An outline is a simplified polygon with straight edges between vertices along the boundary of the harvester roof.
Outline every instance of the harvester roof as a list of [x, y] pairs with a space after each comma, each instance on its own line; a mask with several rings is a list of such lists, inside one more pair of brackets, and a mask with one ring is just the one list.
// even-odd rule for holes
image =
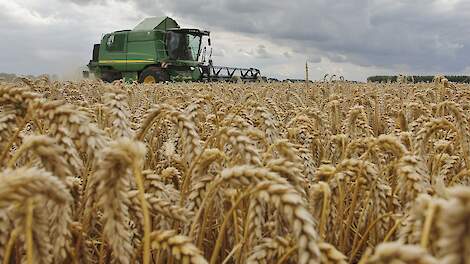
[[181, 33], [192, 34], [199, 35], [203, 35], [207, 36], [211, 33], [208, 31], [202, 30], [190, 28], [171, 28], [167, 30], [170, 31]]
[[151, 31], [157, 29], [162, 30], [166, 30], [172, 28], [179, 28], [179, 26], [175, 20], [169, 17], [148, 17], [150, 18], [146, 18], [135, 27], [132, 31]]

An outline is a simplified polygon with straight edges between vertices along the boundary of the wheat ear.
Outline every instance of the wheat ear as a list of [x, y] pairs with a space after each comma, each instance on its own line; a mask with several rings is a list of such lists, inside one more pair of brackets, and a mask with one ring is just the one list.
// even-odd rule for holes
[[470, 216], [470, 187], [466, 186], [457, 186], [449, 189], [449, 201], [442, 203], [442, 209], [438, 218], [437, 223], [441, 235], [437, 242], [439, 250], [437, 254], [441, 263], [457, 264], [458, 263], [466, 263], [470, 262], [470, 226], [469, 222]]
[[[52, 201], [54, 205], [51, 205], [52, 214], [49, 218], [53, 227], [50, 231], [51, 238], [54, 246], [53, 250], [54, 256], [57, 261], [63, 261], [66, 257], [70, 234], [68, 226], [71, 221], [70, 205], [72, 198], [63, 182], [49, 173], [43, 170], [35, 168], [21, 168], [14, 170], [5, 170], [2, 174], [2, 180], [0, 183], [0, 207], [4, 208], [14, 204], [21, 205], [26, 209], [25, 201], [39, 196], [47, 201]], [[36, 244], [34, 248], [41, 248], [41, 245]], [[44, 237], [44, 232], [39, 236]], [[62, 212], [59, 214], [56, 212]]]
[[167, 249], [177, 260], [181, 260], [182, 263], [201, 264], [206, 264], [207, 262], [201, 254], [199, 250], [192, 244], [191, 239], [187, 237], [182, 235], [178, 235], [176, 231], [172, 230], [165, 230], [163, 231], [155, 231], [151, 233], [150, 237], [151, 241], [151, 245], [153, 249]]
[[[294, 189], [290, 192], [280, 194], [273, 190], [272, 192], [269, 192], [270, 200], [275, 204], [280, 206], [285, 216], [290, 223], [296, 237], [299, 249], [299, 263], [316, 263], [320, 256], [317, 240], [318, 236], [315, 227], [313, 218], [307, 210], [305, 205], [300, 195]], [[285, 185], [290, 185], [276, 173], [270, 171], [266, 169], [249, 166], [240, 166], [229, 168], [222, 171], [220, 179], [217, 180], [215, 186], [221, 183], [229, 183], [234, 186], [248, 186], [256, 182], [267, 180], [276, 183], [282, 183]]]
[[140, 175], [135, 174], [139, 174], [141, 163], [145, 154], [145, 148], [142, 143], [139, 143], [126, 138], [122, 138], [113, 143], [101, 153], [101, 158], [98, 165], [98, 169], [93, 176], [96, 180], [96, 193], [98, 204], [103, 210], [103, 233], [111, 247], [114, 260], [120, 263], [130, 263], [130, 259], [132, 254], [131, 236], [130, 229], [128, 225], [129, 221], [128, 204], [130, 203], [127, 194], [129, 187], [129, 178], [126, 171], [131, 170], [136, 178], [139, 188], [139, 193], [144, 199], [141, 205], [144, 218], [144, 263], [148, 263], [149, 259], [149, 241], [150, 225], [147, 204], [144, 197], [143, 187], [143, 183], [138, 183]]
[[383, 243], [378, 245], [376, 249], [374, 254], [368, 259], [367, 264], [391, 264], [395, 263], [414, 264], [437, 264], [438, 262], [436, 259], [419, 246], [413, 245], [404, 245], [398, 242], [389, 242], [387, 243]]

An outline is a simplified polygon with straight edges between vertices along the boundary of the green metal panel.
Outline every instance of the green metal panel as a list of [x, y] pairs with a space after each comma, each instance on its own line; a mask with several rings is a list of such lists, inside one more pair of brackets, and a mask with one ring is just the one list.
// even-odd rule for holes
[[156, 52], [155, 41], [135, 41], [131, 42], [128, 42], [128, 48], [127, 61], [128, 59], [127, 68], [128, 71], [141, 71], [146, 66], [150, 64], [155, 64], [156, 59]]
[[176, 21], [171, 18], [167, 17], [154, 29], [166, 30], [172, 28], [179, 28], [179, 26], [176, 22]]
[[155, 64], [163, 61], [167, 59], [167, 55], [164, 41], [165, 33], [161, 31], [152, 31], [146, 32], [143, 31], [139, 32], [130, 32], [129, 35], [128, 49], [128, 53], [127, 60], [128, 58], [127, 71], [140, 71], [146, 66], [150, 64]]
[[129, 42], [138, 41], [146, 41], [155, 40], [156, 38], [155, 32], [153, 31], [130, 31], [128, 35], [128, 40]]
[[174, 28], [179, 27], [175, 20], [171, 18], [167, 17], [151, 17], [145, 19], [136, 26], [133, 30], [134, 31], [151, 31], [155, 29], [165, 30], [169, 28]]
[[[116, 70], [121, 71], [126, 71], [127, 57], [127, 47], [128, 49], [127, 36], [128, 32], [115, 32], [110, 34], [106, 34], [103, 38], [100, 46], [99, 63], [100, 66], [108, 66]], [[110, 39], [113, 38], [113, 40]]]
[[200, 79], [202, 74], [199, 68], [197, 67], [196, 66], [192, 72], [192, 80], [195, 81], [199, 80]]

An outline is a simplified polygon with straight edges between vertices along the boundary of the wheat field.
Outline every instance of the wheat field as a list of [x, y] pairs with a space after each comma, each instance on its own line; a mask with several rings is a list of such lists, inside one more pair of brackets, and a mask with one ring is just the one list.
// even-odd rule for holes
[[411, 84], [356, 84], [344, 81], [288, 84], [284, 83], [229, 84], [225, 83], [180, 83], [149, 85], [116, 83], [108, 84], [97, 81], [66, 82], [20, 79], [13, 83], [0, 83], [0, 258], [3, 263], [251, 263], [301, 263], [422, 264], [433, 263], [470, 264], [470, 85], [451, 84], [441, 76], [433, 83]]

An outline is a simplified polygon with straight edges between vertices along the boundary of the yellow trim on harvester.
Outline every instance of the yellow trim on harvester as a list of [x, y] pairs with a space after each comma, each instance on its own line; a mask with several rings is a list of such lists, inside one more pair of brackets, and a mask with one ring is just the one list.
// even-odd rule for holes
[[102, 64], [122, 63], [144, 63], [155, 62], [152, 60], [100, 60], [99, 63]]

